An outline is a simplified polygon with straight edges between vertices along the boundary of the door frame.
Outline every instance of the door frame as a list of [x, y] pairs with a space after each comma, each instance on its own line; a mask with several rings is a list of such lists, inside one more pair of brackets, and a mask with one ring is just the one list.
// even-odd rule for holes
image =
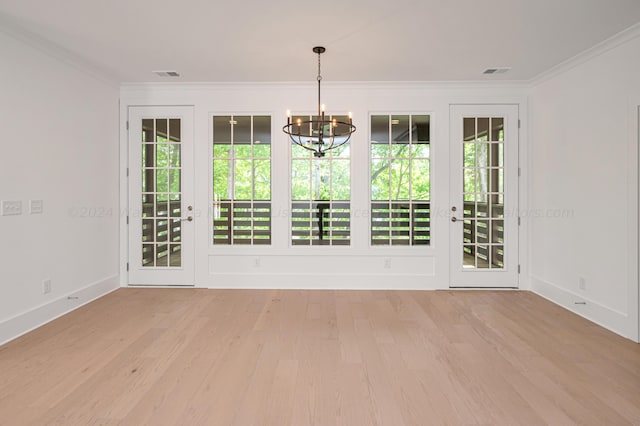
[[[125, 279], [121, 284], [129, 286], [195, 287], [195, 227], [193, 221], [183, 221], [182, 224], [189, 224], [181, 232], [181, 267], [144, 271], [148, 276], [147, 282], [131, 282], [140, 280], [134, 278], [132, 272], [135, 268], [133, 261], [136, 256], [132, 256], [132, 224], [137, 220], [141, 220], [141, 210], [134, 202], [131, 186], [138, 175], [139, 163], [133, 164], [132, 153], [135, 144], [141, 144], [135, 133], [136, 125], [132, 121], [146, 114], [151, 118], [173, 118], [178, 117], [182, 119], [181, 128], [181, 146], [189, 146], [188, 150], [181, 149], [181, 188], [187, 186], [191, 196], [182, 197], [181, 204], [182, 216], [188, 215], [185, 205], [193, 206], [195, 201], [195, 109], [193, 105], [176, 106], [170, 105], [129, 105], [125, 108], [125, 132], [126, 172], [123, 186], [126, 187], [126, 208], [121, 215], [121, 224], [124, 219], [124, 240], [120, 245], [126, 247], [124, 259]], [[195, 220], [196, 214], [188, 214]], [[186, 233], [186, 243], [182, 237]]]
[[[520, 104], [449, 104], [450, 131], [449, 138], [450, 175], [449, 180], [449, 203], [448, 210], [451, 217], [449, 224], [449, 288], [520, 288], [520, 280], [521, 268], [520, 264], [521, 252], [522, 228], [519, 214], [521, 191], [520, 149], [521, 145], [520, 122]], [[497, 115], [505, 117], [506, 136], [504, 151], [504, 192], [514, 194], [508, 198], [509, 202], [504, 205], [504, 214], [505, 242], [505, 247], [508, 243], [513, 248], [505, 255], [505, 269], [496, 270], [490, 269], [465, 270], [457, 264], [463, 260], [459, 258], [462, 247], [460, 228], [463, 224], [462, 219], [453, 224], [454, 219], [461, 219], [462, 211], [452, 212], [453, 205], [462, 210], [462, 206], [458, 206], [462, 193], [456, 188], [462, 184], [462, 164], [460, 160], [460, 146], [456, 145], [458, 136], [463, 136], [460, 130], [461, 120], [464, 116], [477, 117]], [[508, 140], [516, 140], [516, 144], [508, 144]]]

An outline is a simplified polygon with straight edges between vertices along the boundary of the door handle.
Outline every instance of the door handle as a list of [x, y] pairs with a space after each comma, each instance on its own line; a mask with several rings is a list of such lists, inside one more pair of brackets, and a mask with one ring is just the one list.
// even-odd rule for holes
[[[190, 222], [193, 221], [193, 217], [191, 216], [189, 216], [185, 218], [181, 218], [182, 223], [183, 222], [186, 221]], [[187, 209], [190, 213], [193, 209], [193, 208], [190, 204], [188, 207], [187, 205]]]

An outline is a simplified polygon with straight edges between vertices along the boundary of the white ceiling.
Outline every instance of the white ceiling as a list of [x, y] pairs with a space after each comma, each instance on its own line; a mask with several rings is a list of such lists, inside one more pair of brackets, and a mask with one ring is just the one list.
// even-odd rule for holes
[[[58, 45], [100, 68], [121, 82], [167, 81], [152, 74], [152, 70], [177, 70], [182, 76], [171, 81], [315, 81], [317, 61], [311, 50], [316, 44], [328, 47], [322, 59], [324, 81], [431, 81], [528, 80], [640, 21], [640, 0], [324, 0], [320, 2], [281, 0], [256, 1], [180, 0], [0, 0], [0, 22]], [[484, 76], [483, 69], [504, 66], [513, 68], [507, 74]]]

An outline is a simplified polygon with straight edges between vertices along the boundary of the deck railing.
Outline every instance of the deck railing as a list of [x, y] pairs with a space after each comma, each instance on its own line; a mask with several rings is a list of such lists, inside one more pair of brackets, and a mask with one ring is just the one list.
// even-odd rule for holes
[[464, 202], [464, 209], [463, 229], [464, 235], [463, 241], [465, 254], [475, 256], [485, 262], [490, 263], [495, 266], [502, 266], [504, 259], [504, 206], [500, 204], [494, 204], [470, 202]]

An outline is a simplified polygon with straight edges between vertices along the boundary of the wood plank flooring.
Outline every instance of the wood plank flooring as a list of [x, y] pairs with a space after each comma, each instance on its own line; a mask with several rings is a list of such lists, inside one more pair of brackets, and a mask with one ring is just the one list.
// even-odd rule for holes
[[640, 425], [640, 347], [529, 292], [459, 291], [305, 291], [171, 289], [121, 289], [1, 347], [0, 348], [0, 425], [425, 425], [436, 424], [469, 425]]

